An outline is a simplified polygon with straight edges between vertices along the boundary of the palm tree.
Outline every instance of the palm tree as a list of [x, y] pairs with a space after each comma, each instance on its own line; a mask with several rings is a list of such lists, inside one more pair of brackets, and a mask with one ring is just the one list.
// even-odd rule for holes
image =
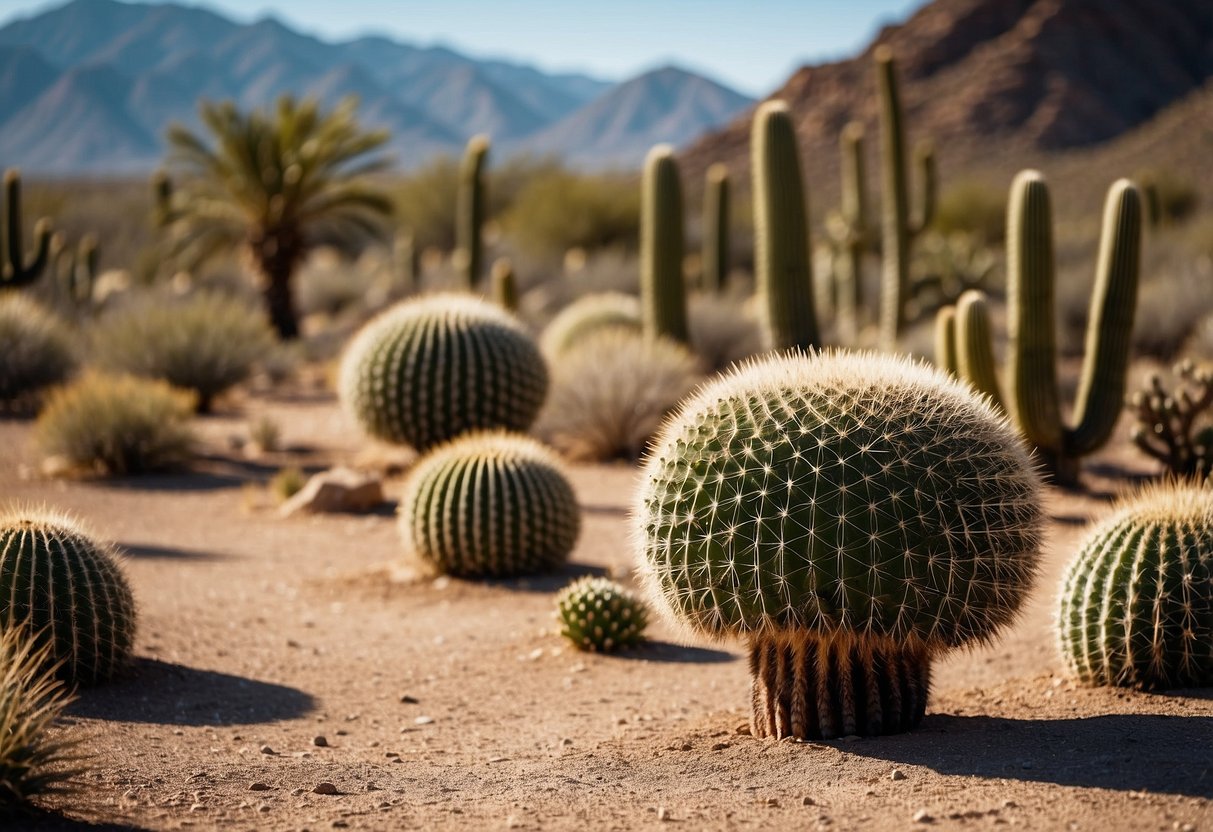
[[289, 339], [299, 335], [291, 278], [311, 247], [321, 240], [337, 240], [356, 235], [379, 235], [379, 222], [391, 213], [390, 197], [367, 182], [367, 175], [385, 169], [387, 157], [372, 154], [388, 140], [386, 131], [363, 131], [355, 120], [356, 99], [348, 98], [326, 113], [315, 100], [298, 101], [286, 95], [273, 110], [243, 113], [231, 102], [201, 102], [200, 117], [215, 142], [213, 146], [178, 124], [169, 128], [170, 161], [183, 175], [180, 188], [171, 189], [166, 178], [157, 183], [161, 198], [159, 221], [170, 229], [172, 249], [187, 269], [223, 252], [242, 248], [255, 267], [269, 319], [281, 337]]

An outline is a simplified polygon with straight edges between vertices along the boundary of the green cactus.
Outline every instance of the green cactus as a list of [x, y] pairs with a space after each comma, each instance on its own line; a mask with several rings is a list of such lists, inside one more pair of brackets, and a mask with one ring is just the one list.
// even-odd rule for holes
[[640, 300], [634, 296], [618, 292], [602, 292], [584, 295], [560, 311], [549, 323], [540, 337], [540, 344], [543, 354], [553, 361], [585, 341], [588, 336], [603, 329], [623, 329], [638, 333], [642, 332]]
[[985, 296], [980, 290], [968, 290], [962, 294], [955, 308], [955, 330], [957, 373], [959, 377], [966, 380], [979, 392], [990, 397], [991, 403], [1001, 410], [1005, 410], [998, 380], [995, 359], [992, 346], [992, 328]]
[[689, 341], [683, 268], [684, 240], [683, 207], [679, 170], [670, 145], [658, 145], [651, 150], [646, 158], [642, 187], [641, 254], [641, 282], [642, 316], [645, 334], [650, 337], [664, 336], [685, 344]]
[[842, 198], [840, 210], [831, 216], [829, 225], [842, 258], [834, 270], [836, 327], [842, 343], [854, 343], [863, 323], [861, 317], [863, 306], [863, 258], [871, 243], [871, 232], [867, 223], [867, 194], [864, 155], [864, 129], [862, 123], [852, 122], [843, 129], [840, 140], [842, 167]]
[[934, 362], [937, 367], [951, 375], [959, 377], [959, 365], [957, 351], [957, 330], [956, 321], [957, 315], [955, 306], [944, 306], [937, 311], [935, 319], [934, 338]]
[[577, 500], [553, 452], [529, 437], [498, 431], [469, 433], [427, 453], [409, 474], [400, 505], [400, 529], [408, 552], [439, 573], [462, 577], [505, 577], [554, 570], [566, 560], [579, 534], [580, 518]]
[[880, 317], [880, 339], [882, 350], [893, 351], [907, 318], [906, 307], [909, 296], [909, 271], [912, 241], [930, 224], [934, 214], [937, 183], [933, 147], [925, 141], [915, 147], [914, 155], [921, 181], [920, 199], [917, 214], [910, 216], [910, 192], [905, 146], [905, 133], [894, 58], [891, 48], [881, 45], [874, 53], [880, 98], [883, 197], [882, 202], [882, 250], [883, 266]]
[[476, 135], [468, 142], [460, 169], [456, 213], [456, 231], [457, 265], [464, 277], [466, 286], [474, 290], [480, 280], [483, 261], [483, 248], [482, 231], [487, 215], [486, 170], [490, 141], [486, 135]]
[[865, 353], [826, 352], [769, 357], [733, 370], [686, 401], [655, 441], [634, 506], [633, 521], [645, 583], [669, 614], [700, 634], [748, 639], [753, 680], [753, 733], [758, 736], [818, 738], [898, 732], [914, 727], [924, 714], [932, 659], [954, 647], [988, 642], [1016, 614], [1035, 576], [1043, 524], [1039, 479], [1025, 447], [1008, 421], [956, 379], [903, 357]]
[[776, 349], [809, 348], [820, 344], [815, 308], [808, 225], [808, 210], [795, 131], [790, 112], [783, 101], [771, 100], [760, 105], [754, 114], [751, 142], [755, 235], [755, 263], [758, 293], [764, 312], [764, 323], [770, 347]]
[[91, 307], [99, 259], [96, 234], [89, 233], [82, 237], [77, 247], [73, 249], [62, 232], [57, 232], [52, 236], [50, 261], [52, 265], [56, 293], [67, 300], [70, 305], [78, 309]]
[[511, 262], [506, 258], [498, 258], [494, 263], [491, 270], [491, 278], [493, 297], [496, 303], [503, 309], [511, 313], [516, 313], [518, 308], [518, 298], [515, 277]]
[[1059, 604], [1058, 631], [1060, 651], [1069, 670], [1086, 684], [1162, 688], [1207, 686], [1213, 684], [1213, 490], [1197, 484], [1174, 483], [1148, 488], [1122, 502], [1115, 511], [1089, 529], [1065, 575]]
[[48, 263], [51, 238], [52, 234], [49, 220], [43, 219], [37, 222], [34, 229], [35, 251], [29, 259], [24, 256], [20, 187], [20, 174], [16, 169], [5, 171], [4, 180], [6, 211], [5, 223], [0, 228], [0, 288], [21, 287], [34, 283], [42, 273]]
[[726, 288], [730, 262], [730, 183], [727, 167], [722, 164], [714, 164], [707, 170], [703, 210], [702, 233], [702, 287], [705, 291], [719, 293]]
[[421, 450], [476, 429], [501, 428], [524, 431], [535, 419], [546, 395], [548, 380], [546, 364], [534, 342], [514, 317], [488, 301], [466, 295], [440, 294], [403, 301], [370, 321], [351, 341], [342, 360], [339, 384], [344, 405], [368, 434], [392, 442], [405, 443]]
[[135, 636], [136, 610], [130, 589], [112, 548], [94, 541], [75, 521], [59, 513], [11, 507], [0, 516], [0, 629], [23, 628], [33, 635], [37, 645], [50, 644], [54, 659], [62, 662], [59, 673], [70, 682], [89, 685], [111, 678], [129, 664]]
[[1026, 438], [1036, 446], [1059, 483], [1072, 483], [1078, 479], [1079, 459], [1102, 446], [1109, 439], [1123, 406], [1141, 257], [1142, 205], [1138, 190], [1129, 180], [1119, 180], [1110, 188], [1105, 206], [1098, 264], [1086, 338], [1086, 352], [1071, 426], [1062, 421], [1057, 379], [1057, 352], [1055, 343], [1053, 238], [1049, 192], [1043, 177], [1037, 171], [1023, 171], [1013, 182], [1008, 217], [1008, 278], [1010, 355], [1008, 376], [1010, 413]]
[[610, 652], [635, 646], [644, 641], [644, 632], [648, 622], [648, 611], [643, 601], [620, 584], [602, 577], [586, 576], [570, 584], [558, 594], [556, 615], [561, 627], [560, 634], [569, 640], [577, 649], [592, 652]]

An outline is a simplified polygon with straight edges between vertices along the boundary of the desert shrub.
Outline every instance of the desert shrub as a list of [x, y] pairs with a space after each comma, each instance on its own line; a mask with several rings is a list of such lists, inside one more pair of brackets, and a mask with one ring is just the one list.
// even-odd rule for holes
[[24, 807], [32, 797], [66, 791], [78, 772], [72, 765], [77, 760], [72, 743], [51, 736], [51, 729], [71, 700], [63, 681], [56, 677], [51, 642], [36, 643], [22, 627], [0, 629], [0, 819]]
[[1006, 191], [978, 181], [966, 180], [957, 183], [946, 189], [940, 196], [931, 228], [945, 235], [958, 232], [975, 235], [988, 244], [999, 244], [1005, 239], [1006, 223], [1006, 210], [1008, 199]]
[[932, 312], [940, 306], [956, 302], [963, 293], [970, 289], [987, 289], [998, 271], [1001, 259], [976, 233], [958, 232], [943, 234], [931, 232], [922, 237], [914, 252], [913, 279], [911, 288], [913, 311], [906, 313], [913, 318]]
[[694, 387], [701, 375], [695, 356], [676, 343], [662, 339], [647, 339], [626, 329], [605, 329], [589, 335], [576, 347], [564, 353], [553, 367], [553, 380], [548, 399], [534, 431], [568, 457], [586, 460], [639, 459], [650, 437], [655, 434], [666, 414]]
[[60, 459], [72, 469], [117, 475], [146, 472], [171, 467], [188, 458], [193, 439], [188, 423], [196, 401], [194, 394], [174, 388], [162, 381], [92, 372], [51, 393], [35, 427], [36, 442], [43, 454]]
[[1181, 177], [1166, 169], [1148, 169], [1136, 173], [1133, 178], [1142, 189], [1145, 200], [1148, 220], [1151, 225], [1167, 225], [1183, 221], [1193, 215], [1199, 207], [1200, 199], [1200, 192], [1188, 179]]
[[743, 359], [764, 351], [763, 335], [760, 325], [736, 297], [713, 295], [694, 295], [690, 300], [688, 310], [691, 346], [707, 371], [717, 371]]
[[604, 175], [581, 175], [562, 170], [554, 170], [535, 178], [523, 188], [502, 222], [523, 248], [535, 254], [561, 255], [570, 248], [595, 249], [618, 246], [634, 247], [638, 241], [640, 200], [639, 188], [627, 178]]
[[71, 336], [63, 323], [54, 315], [21, 293], [8, 291], [0, 293], [0, 409], [21, 406], [30, 396], [67, 378], [75, 366], [75, 356]]
[[256, 449], [263, 452], [273, 452], [279, 449], [281, 444], [281, 428], [278, 422], [271, 417], [263, 414], [249, 425], [249, 440]]
[[168, 303], [147, 299], [109, 314], [100, 321], [92, 333], [92, 343], [98, 365], [107, 370], [164, 380], [176, 387], [193, 390], [196, 394], [199, 412], [209, 412], [214, 397], [249, 377], [259, 359], [273, 347], [274, 336], [260, 310], [217, 294], [204, 293]]
[[270, 492], [278, 502], [285, 502], [303, 489], [308, 479], [305, 473], [297, 466], [291, 466], [280, 469], [270, 480], [268, 486]]
[[326, 250], [315, 255], [300, 269], [298, 280], [298, 298], [299, 310], [304, 316], [317, 314], [335, 317], [365, 305], [372, 292], [377, 276], [369, 270], [363, 269], [339, 256], [334, 251]]

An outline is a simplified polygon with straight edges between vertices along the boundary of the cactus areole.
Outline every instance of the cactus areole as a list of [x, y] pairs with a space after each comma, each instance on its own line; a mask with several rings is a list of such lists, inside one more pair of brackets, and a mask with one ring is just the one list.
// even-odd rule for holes
[[912, 729], [925, 713], [932, 658], [952, 648], [987, 641], [1015, 615], [1035, 575], [1042, 524], [1038, 476], [1015, 429], [986, 402], [943, 373], [901, 357], [827, 352], [776, 356], [744, 365], [699, 390], [664, 427], [647, 462], [632, 516], [642, 573], [658, 608], [701, 635], [744, 638], [749, 644], [753, 682], [752, 733], [760, 737], [815, 739], [892, 733]]

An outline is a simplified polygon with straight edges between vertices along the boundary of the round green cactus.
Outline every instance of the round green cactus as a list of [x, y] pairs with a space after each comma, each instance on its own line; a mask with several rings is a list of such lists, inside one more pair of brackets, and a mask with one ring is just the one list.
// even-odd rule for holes
[[468, 434], [434, 450], [422, 458], [410, 473], [400, 505], [400, 526], [406, 549], [437, 572], [464, 577], [501, 577], [546, 571], [563, 564], [576, 541], [581, 523], [577, 500], [553, 452], [529, 437], [499, 431]]
[[540, 344], [543, 354], [554, 360], [584, 341], [588, 335], [606, 328], [624, 328], [640, 334], [642, 330], [641, 303], [637, 296], [616, 292], [603, 292], [585, 295], [568, 305], [553, 318], [542, 334]]
[[644, 631], [648, 622], [648, 611], [643, 601], [620, 584], [602, 577], [587, 576], [573, 582], [557, 595], [557, 617], [561, 626], [561, 634], [578, 649], [593, 652], [608, 652], [637, 645], [644, 641]]
[[1091, 526], [1065, 576], [1059, 604], [1058, 629], [1060, 651], [1069, 669], [1085, 684], [1162, 688], [1213, 685], [1213, 489], [1192, 484], [1171, 484], [1148, 488], [1121, 503], [1109, 516]]
[[937, 370], [897, 357], [870, 354], [822, 353], [773, 356], [738, 368], [704, 387], [668, 422], [646, 464], [633, 515], [645, 581], [666, 612], [699, 634], [748, 639], [754, 685], [753, 733], [758, 736], [818, 738], [909, 730], [924, 714], [932, 658], [953, 647], [988, 640], [1015, 615], [1035, 575], [1042, 524], [1038, 478], [1025, 447], [1007, 420], [960, 383]]
[[49, 644], [53, 659], [62, 662], [60, 672], [67, 680], [89, 685], [112, 677], [129, 662], [135, 635], [136, 613], [131, 590], [111, 548], [95, 541], [75, 522], [66, 516], [42, 510], [11, 509], [0, 516], [0, 629], [21, 627], [33, 634], [38, 645]]
[[369, 322], [353, 339], [342, 361], [340, 387], [345, 406], [369, 434], [388, 441], [407, 444], [423, 450], [472, 430], [499, 428], [524, 431], [535, 420], [548, 388], [547, 366], [535, 343], [512, 315], [493, 304], [471, 296], [442, 294], [404, 301]]

